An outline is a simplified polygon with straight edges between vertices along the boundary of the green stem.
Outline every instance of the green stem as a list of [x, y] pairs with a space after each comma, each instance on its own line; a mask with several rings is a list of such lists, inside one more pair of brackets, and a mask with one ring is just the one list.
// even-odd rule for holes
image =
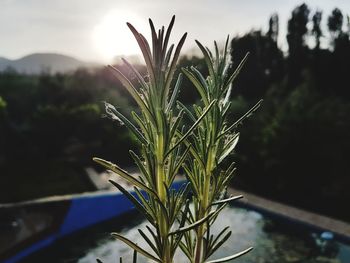
[[[205, 217], [211, 211], [207, 208], [209, 207], [210, 185], [210, 179], [213, 166], [213, 160], [214, 162], [213, 156], [215, 156], [215, 149], [212, 145], [209, 149], [209, 154], [207, 162], [206, 172], [204, 178], [204, 185], [202, 199], [200, 203], [199, 219]], [[206, 228], [206, 224], [203, 224], [198, 227], [197, 236], [195, 255], [195, 263], [199, 263], [203, 261], [202, 249], [203, 237], [207, 229]]]
[[[157, 163], [157, 191], [161, 202], [166, 208], [166, 190], [164, 184], [166, 181], [164, 170], [164, 138], [161, 132], [157, 134]], [[160, 234], [163, 241], [164, 252], [163, 255], [162, 262], [167, 263], [172, 263], [172, 261], [169, 241], [168, 238], [169, 227], [166, 218], [162, 215], [161, 208], [159, 208], [158, 219]]]
[[[205, 176], [204, 187], [204, 192], [202, 197], [202, 201], [200, 203], [200, 208], [199, 215], [198, 219], [204, 218], [207, 214], [210, 211], [207, 211], [209, 195], [210, 183], [210, 176], [209, 179], [207, 175]], [[206, 226], [207, 225], [203, 224], [198, 227], [197, 234], [196, 246], [195, 255], [195, 263], [199, 263], [202, 262], [202, 241], [206, 230]]]
[[[215, 158], [217, 150], [215, 141], [216, 135], [212, 123], [211, 115], [208, 116], [210, 122], [209, 127], [207, 131], [209, 136], [212, 138], [211, 142], [208, 146], [208, 158], [206, 164], [206, 170], [205, 170], [203, 190], [200, 202], [199, 219], [205, 217], [210, 211], [209, 207], [210, 207], [209, 201], [210, 195], [210, 181], [213, 169], [215, 165]], [[202, 224], [198, 229], [197, 233], [197, 237], [195, 255], [195, 263], [200, 263], [204, 261], [202, 251], [203, 237], [207, 229], [206, 224]]]

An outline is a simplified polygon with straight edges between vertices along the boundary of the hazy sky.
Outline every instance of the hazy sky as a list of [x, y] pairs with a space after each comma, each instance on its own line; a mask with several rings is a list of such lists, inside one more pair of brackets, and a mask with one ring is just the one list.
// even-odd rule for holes
[[[293, 8], [303, 1], [289, 0], [183, 0], [130, 0], [126, 1], [116, 0], [0, 0], [0, 56], [14, 59], [35, 52], [53, 52], [71, 55], [83, 60], [107, 62], [116, 54], [131, 54], [136, 53], [137, 49], [132, 36], [125, 24], [127, 20], [133, 24], [148, 37], [149, 33], [147, 18], [151, 17], [157, 27], [168, 24], [172, 14], [177, 15], [172, 38], [172, 42], [177, 42], [184, 31], [189, 33], [184, 49], [188, 50], [195, 46], [193, 39], [197, 39], [209, 46], [213, 40], [223, 41], [229, 33], [232, 36], [245, 33], [252, 28], [266, 30], [269, 16], [276, 11], [280, 16], [280, 33], [284, 35], [286, 30], [287, 21]], [[326, 24], [326, 18], [334, 7], [338, 7], [345, 13], [350, 14], [350, 0], [310, 0], [306, 2], [313, 12], [318, 9], [324, 10], [323, 23]], [[280, 39], [280, 44], [284, 45], [284, 40]]]

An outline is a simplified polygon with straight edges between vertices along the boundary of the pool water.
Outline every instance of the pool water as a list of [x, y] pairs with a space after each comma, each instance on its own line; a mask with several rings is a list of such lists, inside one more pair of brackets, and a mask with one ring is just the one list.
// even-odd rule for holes
[[[239, 263], [281, 263], [285, 262], [306, 263], [350, 263], [350, 245], [338, 242], [334, 240], [325, 241], [320, 238], [320, 233], [310, 232], [304, 227], [294, 224], [281, 222], [275, 219], [273, 220], [257, 212], [235, 207], [229, 207], [223, 210], [212, 229], [213, 233], [220, 231], [224, 226], [230, 226], [232, 231], [230, 239], [213, 255], [212, 259], [228, 256], [252, 246], [254, 250], [232, 262]], [[146, 243], [138, 233], [137, 228], [145, 229], [147, 223], [138, 213], [133, 213], [73, 235], [60, 241], [55, 245], [28, 258], [22, 262], [66, 262], [95, 263], [97, 257], [105, 263], [119, 262], [119, 257], [123, 257], [123, 262], [131, 262], [132, 250], [121, 242], [111, 238], [108, 232], [119, 232], [143, 247], [150, 251]], [[174, 262], [188, 262], [180, 251], [176, 256]], [[150, 262], [145, 258], [139, 255], [138, 262]]]

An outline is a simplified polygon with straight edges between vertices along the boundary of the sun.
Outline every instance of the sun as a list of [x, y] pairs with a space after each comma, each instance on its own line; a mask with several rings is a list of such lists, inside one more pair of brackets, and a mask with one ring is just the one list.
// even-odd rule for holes
[[140, 54], [139, 48], [136, 41], [133, 36], [126, 24], [126, 22], [131, 22], [139, 31], [143, 31], [145, 26], [141, 19], [135, 14], [131, 13], [127, 11], [119, 10], [113, 10], [105, 15], [101, 20], [100, 23], [95, 26], [93, 32], [93, 40], [96, 48], [106, 62], [111, 62], [114, 57], [122, 55], [129, 55]]

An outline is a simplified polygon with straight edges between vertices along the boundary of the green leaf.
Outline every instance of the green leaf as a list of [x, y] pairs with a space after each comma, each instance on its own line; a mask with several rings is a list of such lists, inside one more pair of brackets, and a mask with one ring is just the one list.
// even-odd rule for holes
[[186, 244], [182, 242], [180, 242], [179, 245], [181, 249], [190, 261], [191, 259], [192, 261], [192, 255], [189, 249], [188, 249]]
[[[226, 227], [222, 230], [220, 232], [215, 239], [214, 241], [213, 239], [212, 245], [215, 245], [220, 238], [229, 228], [228, 226]], [[213, 236], [212, 234], [211, 237], [211, 241], [213, 237]]]
[[197, 227], [205, 222], [210, 219], [210, 217], [214, 215], [216, 213], [213, 211], [209, 213], [208, 214], [208, 215], [195, 222], [192, 224], [180, 228], [175, 231], [169, 233], [168, 235], [172, 235], [179, 234], [185, 232], [186, 232], [193, 229]]
[[137, 263], [137, 252], [138, 251], [134, 250], [133, 255], [133, 263]]
[[157, 248], [156, 247], [152, 242], [147, 236], [141, 229], [138, 229], [138, 231], [140, 234], [152, 249], [158, 256], [159, 254], [159, 252]]
[[121, 192], [134, 204], [138, 211], [142, 213], [147, 219], [150, 223], [155, 224], [154, 222], [154, 218], [152, 216], [142, 204], [131, 194], [124, 188], [113, 180], [109, 180], [110, 184], [111, 183]]
[[170, 178], [169, 183], [173, 183], [172, 182], [174, 179], [178, 171], [181, 166], [182, 165], [183, 165], [185, 158], [186, 158], [191, 146], [192, 145], [189, 145], [184, 152], [180, 158], [175, 166], [174, 171], [173, 169], [173, 173]]
[[168, 225], [170, 222], [169, 213], [167, 213], [171, 211], [168, 211], [164, 204], [158, 199], [155, 199], [156, 203], [159, 205], [160, 209], [160, 210], [162, 214], [165, 218], [165, 220], [167, 223]]
[[169, 43], [170, 34], [172, 30], [175, 20], [175, 16], [174, 14], [170, 22], [166, 32], [162, 49], [162, 59], [164, 59], [165, 53], [167, 49], [168, 41]]
[[208, 52], [200, 42], [196, 40], [197, 45], [198, 45], [202, 52], [204, 56], [205, 61], [207, 65], [209, 71], [209, 75], [211, 76], [214, 81], [215, 81], [215, 75], [213, 67], [212, 61]]
[[93, 160], [98, 163], [110, 170], [114, 172], [132, 184], [144, 190], [149, 193], [151, 193], [155, 196], [157, 196], [156, 192], [148, 187], [144, 184], [135, 178], [127, 172], [115, 164], [100, 158], [94, 157]]
[[218, 161], [218, 165], [219, 164], [233, 151], [237, 144], [239, 139], [239, 133], [237, 133], [228, 141], [224, 149], [223, 148], [223, 152], [220, 157]]
[[195, 74], [200, 81], [202, 85], [205, 89], [205, 90], [208, 94], [210, 92], [207, 81], [205, 79], [199, 70], [193, 66], [191, 66], [191, 69]]
[[135, 67], [126, 60], [123, 57], [122, 60], [126, 65], [135, 75], [138, 81], [141, 85], [141, 86], [146, 92], [149, 88], [148, 85], [145, 81], [144, 79], [140, 74], [135, 68]]
[[255, 112], [260, 106], [263, 100], [260, 100], [250, 109], [242, 116], [235, 122], [231, 125], [224, 131], [219, 135], [219, 138], [223, 136], [228, 132], [237, 127], [242, 121], [251, 116], [251, 114]]
[[170, 66], [168, 72], [164, 88], [165, 93], [164, 96], [166, 100], [168, 94], [171, 82], [172, 81], [176, 66], [180, 53], [180, 51], [184, 43], [187, 36], [187, 33], [185, 33], [180, 40], [177, 46]]
[[176, 144], [166, 153], [165, 157], [167, 157], [175, 148], [179, 146], [181, 142], [182, 142], [188, 137], [201, 121], [207, 114], [212, 107], [216, 102], [216, 100], [213, 100], [206, 109], [203, 113], [191, 127], [185, 134], [182, 138], [178, 140]]
[[179, 101], [177, 101], [178, 108], [184, 110], [187, 116], [194, 122], [196, 121], [196, 119], [190, 110], [183, 104]]
[[133, 98], [141, 109], [142, 109], [151, 121], [154, 121], [154, 119], [150, 111], [133, 85], [118, 69], [110, 65], [109, 64], [108, 68], [111, 69], [112, 73], [119, 79], [122, 84]]
[[141, 143], [147, 143], [147, 141], [137, 128], [136, 128], [132, 122], [131, 122], [121, 113], [112, 105], [106, 102], [105, 103], [106, 112], [111, 115], [115, 114], [114, 115], [121, 120], [122, 123], [138, 138]]
[[154, 70], [152, 62], [152, 57], [148, 43], [144, 37], [129, 23], [127, 23], [127, 25], [132, 32], [134, 36], [137, 41], [142, 53], [146, 63], [147, 69], [150, 75], [150, 78], [152, 83], [155, 83], [155, 77]]
[[143, 175], [146, 177], [148, 182], [151, 183], [152, 181], [150, 176], [143, 164], [138, 155], [131, 150], [129, 150], [129, 152], [131, 156], [135, 162], [137, 166], [142, 174]]
[[136, 112], [132, 111], [131, 114], [134, 120], [141, 130], [146, 138], [145, 138], [147, 141], [148, 142], [143, 144], [147, 144], [146, 145], [152, 142], [150, 140], [150, 136], [151, 136], [149, 131], [146, 127], [146, 125], [145, 123]]
[[[154, 206], [152, 206], [151, 201], [148, 195], [146, 193], [145, 195], [140, 192], [140, 190], [135, 187], [134, 186], [134, 190], [141, 203], [145, 208], [149, 214], [150, 214], [152, 218], [156, 218], [156, 214]], [[156, 226], [155, 221], [148, 221], [154, 226]], [[147, 197], [147, 199], [145, 198]], [[145, 196], [146, 194], [146, 197]]]
[[226, 39], [224, 50], [224, 54], [223, 61], [226, 61], [226, 59], [228, 51], [229, 37], [231, 36], [228, 35]]
[[225, 91], [228, 87], [234, 80], [238, 75], [239, 74], [247, 59], [249, 55], [249, 52], [247, 52], [245, 56], [241, 61], [240, 63], [235, 70], [228, 80], [225, 85], [225, 89], [224, 89]]
[[171, 59], [171, 56], [174, 48], [174, 44], [172, 44], [169, 49], [166, 53], [166, 56], [163, 63], [165, 68], [168, 68], [170, 59]]
[[219, 66], [220, 58], [218, 46], [216, 41], [214, 41], [215, 55], [216, 57], [215, 62], [215, 66], [217, 70], [217, 72], [221, 72], [219, 70]]
[[197, 162], [200, 164], [201, 168], [205, 170], [205, 165], [203, 161], [197, 152], [194, 148], [186, 139], [184, 142], [187, 147], [189, 147], [191, 145], [190, 150], [190, 152]]
[[169, 102], [166, 108], [166, 112], [170, 112], [168, 111], [174, 108], [173, 107], [179, 93], [179, 92], [183, 77], [184, 76], [180, 73], [179, 75], [173, 91]]
[[187, 69], [186, 68], [182, 68], [182, 71], [192, 83], [195, 87], [199, 93], [201, 97], [201, 98], [205, 104], [206, 105], [210, 104], [209, 103], [206, 92], [206, 89], [198, 79]]
[[159, 251], [163, 250], [162, 249], [161, 240], [160, 241], [160, 236], [157, 236], [147, 224], [146, 226], [147, 230], [149, 231], [153, 238], [156, 243], [158, 250]]
[[[149, 24], [151, 29], [152, 41], [152, 48], [153, 62], [157, 62], [156, 54], [157, 54], [159, 49], [159, 45], [157, 36], [153, 22], [150, 18], [149, 20]], [[153, 63], [156, 69], [157, 68], [160, 66], [156, 64], [158, 63]]]
[[226, 242], [229, 237], [231, 236], [232, 232], [233, 231], [229, 231], [211, 250], [209, 254], [208, 252], [208, 258], [211, 255]]
[[217, 205], [230, 202], [233, 201], [243, 198], [243, 195], [239, 195], [237, 196], [233, 196], [229, 198], [217, 201], [212, 203], [211, 205]]
[[117, 233], [112, 233], [111, 235], [115, 238], [120, 240], [122, 241], [129, 246], [135, 250], [139, 253], [143, 255], [148, 258], [160, 263], [161, 263], [161, 260], [157, 258], [140, 247], [136, 244], [125, 237]]
[[237, 258], [247, 253], [253, 249], [253, 247], [251, 247], [243, 251], [238, 253], [224, 258], [208, 261], [205, 263], [217, 263], [226, 262]]
[[169, 144], [171, 143], [175, 135], [179, 135], [177, 134], [178, 128], [183, 118], [183, 115], [184, 111], [182, 110], [181, 109], [173, 124], [171, 127], [169, 135]]

